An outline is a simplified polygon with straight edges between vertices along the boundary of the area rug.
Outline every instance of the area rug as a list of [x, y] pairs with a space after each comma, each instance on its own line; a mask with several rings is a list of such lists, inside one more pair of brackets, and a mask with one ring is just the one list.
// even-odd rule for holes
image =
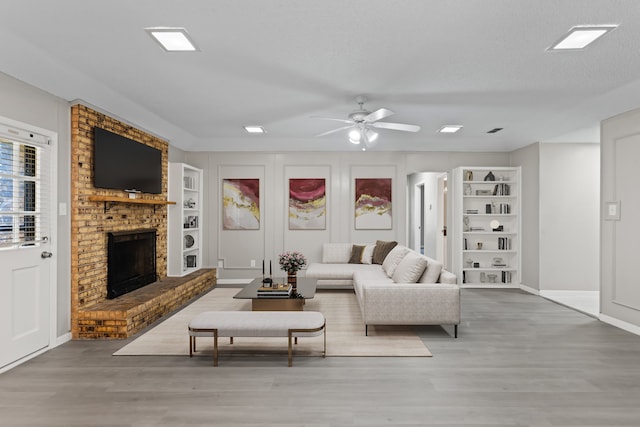
[[[314, 298], [306, 301], [305, 311], [321, 311], [326, 319], [327, 356], [431, 357], [432, 355], [422, 341], [408, 326], [369, 326], [367, 337], [356, 297], [352, 291], [319, 290]], [[115, 352], [115, 356], [134, 355], [189, 355], [188, 323], [195, 316], [204, 311], [251, 310], [251, 300], [232, 299], [239, 290], [235, 288], [216, 288]], [[232, 346], [227, 338], [219, 338], [219, 343], [221, 355], [255, 353], [261, 354], [278, 353], [286, 353], [287, 345], [287, 338], [256, 338], [236, 337]], [[296, 356], [321, 354], [323, 347], [323, 337], [300, 338], [298, 344], [294, 349]], [[198, 355], [211, 355], [213, 350], [213, 338], [197, 338]]]

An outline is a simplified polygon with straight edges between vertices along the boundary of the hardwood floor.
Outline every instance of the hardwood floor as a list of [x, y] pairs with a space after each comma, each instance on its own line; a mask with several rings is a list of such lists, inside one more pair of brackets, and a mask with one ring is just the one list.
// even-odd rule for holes
[[569, 308], [517, 290], [466, 289], [462, 291], [463, 319], [457, 341], [439, 326], [415, 328], [435, 356], [431, 358], [333, 358], [297, 357], [293, 368], [286, 368], [286, 356], [222, 356], [219, 368], [212, 367], [210, 357], [132, 356], [110, 356], [128, 341], [71, 341], [0, 376], [0, 425], [5, 426], [270, 426], [383, 426], [392, 425], [465, 426], [640, 426], [640, 337], [605, 324]]

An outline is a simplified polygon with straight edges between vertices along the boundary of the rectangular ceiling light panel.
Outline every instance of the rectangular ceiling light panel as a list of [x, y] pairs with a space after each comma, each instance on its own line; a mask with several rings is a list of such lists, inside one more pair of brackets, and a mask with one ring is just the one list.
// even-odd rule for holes
[[453, 133], [457, 132], [464, 127], [461, 125], [446, 125], [444, 126], [437, 131], [440, 133]]
[[165, 50], [170, 52], [181, 51], [197, 51], [198, 49], [188, 35], [184, 28], [158, 27], [151, 28], [145, 28], [145, 31], [157, 41]]
[[549, 48], [549, 50], [576, 50], [583, 49], [607, 33], [617, 28], [617, 25], [602, 25], [600, 26], [577, 26], [572, 28], [566, 36]]

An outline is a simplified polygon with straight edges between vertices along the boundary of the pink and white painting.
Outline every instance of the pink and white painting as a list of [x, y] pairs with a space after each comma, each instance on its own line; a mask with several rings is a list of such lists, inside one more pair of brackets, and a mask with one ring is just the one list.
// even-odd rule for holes
[[355, 178], [355, 229], [392, 229], [392, 178]]
[[223, 179], [223, 229], [228, 230], [255, 230], [260, 229], [260, 206], [259, 179]]
[[326, 228], [326, 186], [324, 178], [291, 178], [289, 181], [289, 230], [322, 230]]

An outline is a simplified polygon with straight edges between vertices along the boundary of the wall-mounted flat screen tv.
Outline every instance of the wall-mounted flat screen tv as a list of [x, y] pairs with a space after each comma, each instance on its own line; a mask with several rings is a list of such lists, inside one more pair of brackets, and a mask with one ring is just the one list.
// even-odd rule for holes
[[103, 129], [94, 127], [94, 153], [93, 164], [94, 178], [93, 183], [96, 188], [116, 189], [125, 191], [158, 194], [162, 192], [162, 151]]

